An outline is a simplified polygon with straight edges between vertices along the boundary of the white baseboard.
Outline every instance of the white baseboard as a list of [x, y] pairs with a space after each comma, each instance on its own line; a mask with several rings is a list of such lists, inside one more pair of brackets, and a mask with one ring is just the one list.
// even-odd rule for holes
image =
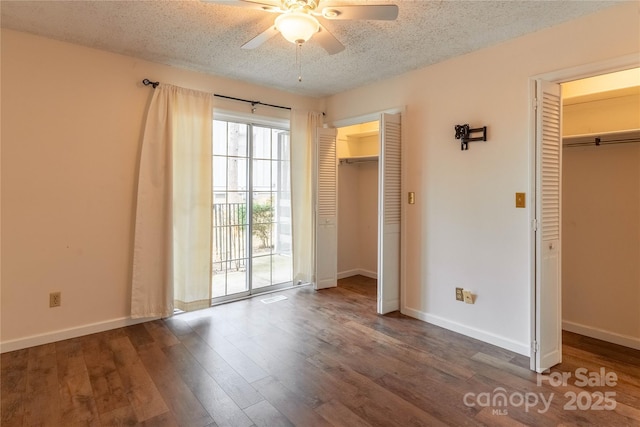
[[341, 279], [357, 275], [360, 275], [374, 279], [377, 279], [377, 272], [374, 272], [362, 269], [354, 269], [345, 271], [341, 272], [338, 272], [337, 277], [339, 279]]
[[620, 334], [593, 327], [568, 321], [563, 321], [562, 324], [564, 330], [608, 342], [632, 348], [640, 351], [640, 338]]
[[530, 344], [522, 343], [485, 331], [475, 328], [434, 315], [410, 308], [405, 307], [401, 310], [402, 314], [422, 320], [426, 322], [461, 334], [517, 353], [525, 356], [530, 357]]
[[128, 326], [158, 319], [156, 318], [148, 318], [134, 319], [127, 317], [115, 319], [51, 332], [43, 334], [34, 335], [23, 338], [0, 342], [0, 353], [8, 352], [50, 343], [62, 340], [69, 339], [91, 334]]

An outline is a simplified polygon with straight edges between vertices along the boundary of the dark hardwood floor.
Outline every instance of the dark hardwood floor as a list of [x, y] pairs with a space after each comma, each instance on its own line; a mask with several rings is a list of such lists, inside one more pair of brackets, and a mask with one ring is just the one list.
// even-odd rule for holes
[[[339, 288], [316, 292], [307, 287], [281, 292], [288, 299], [270, 304], [260, 302], [269, 295], [134, 326], [3, 354], [1, 358], [1, 426], [254, 426], [337, 426], [530, 425], [534, 426], [581, 425], [622, 426], [640, 425], [640, 352], [569, 333], [564, 334], [564, 362], [542, 379], [528, 369], [528, 358], [396, 313], [382, 317], [375, 314], [375, 281], [359, 276], [341, 280]], [[584, 376], [595, 382], [603, 372], [609, 384], [580, 386]], [[618, 376], [614, 386], [611, 372]]]

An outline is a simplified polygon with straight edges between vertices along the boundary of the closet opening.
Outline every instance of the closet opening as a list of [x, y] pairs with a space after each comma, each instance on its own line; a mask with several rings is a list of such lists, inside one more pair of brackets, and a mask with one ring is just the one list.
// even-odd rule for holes
[[377, 298], [378, 246], [379, 166], [380, 137], [379, 132], [379, 120], [337, 128], [336, 147], [338, 162], [338, 258], [337, 268], [338, 279], [343, 279], [339, 283]]
[[630, 347], [640, 349], [640, 205], [640, 68], [628, 70], [562, 83], [563, 128], [562, 163], [562, 324], [563, 330]]
[[376, 313], [386, 314], [400, 309], [400, 295], [402, 268], [401, 246], [402, 222], [402, 111], [377, 113], [362, 120], [339, 123], [341, 137], [338, 138], [338, 129], [326, 127], [316, 129], [316, 151], [317, 159], [315, 180], [316, 190], [315, 245], [315, 290], [338, 286], [338, 278], [353, 277], [367, 278], [376, 289]]

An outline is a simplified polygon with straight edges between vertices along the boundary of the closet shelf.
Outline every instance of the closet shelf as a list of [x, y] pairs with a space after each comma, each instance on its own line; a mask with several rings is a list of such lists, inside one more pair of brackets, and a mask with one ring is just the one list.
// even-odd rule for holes
[[640, 142], [640, 129], [631, 129], [626, 130], [598, 133], [563, 136], [563, 147], [573, 147], [582, 146], [619, 144], [628, 143]]
[[373, 156], [358, 156], [339, 158], [340, 165], [341, 164], [350, 164], [364, 162], [377, 161], [379, 156], [375, 155], [371, 155]]

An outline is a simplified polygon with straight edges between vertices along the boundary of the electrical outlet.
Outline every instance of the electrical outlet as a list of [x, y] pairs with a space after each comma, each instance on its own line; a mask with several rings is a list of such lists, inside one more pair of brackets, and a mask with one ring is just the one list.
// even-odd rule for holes
[[61, 306], [61, 292], [51, 292], [50, 295], [49, 301], [50, 307], [57, 307]]
[[456, 300], [459, 301], [464, 301], [463, 292], [463, 288], [456, 287]]
[[470, 290], [463, 290], [463, 292], [464, 302], [468, 304], [474, 304], [474, 300], [473, 295]]

